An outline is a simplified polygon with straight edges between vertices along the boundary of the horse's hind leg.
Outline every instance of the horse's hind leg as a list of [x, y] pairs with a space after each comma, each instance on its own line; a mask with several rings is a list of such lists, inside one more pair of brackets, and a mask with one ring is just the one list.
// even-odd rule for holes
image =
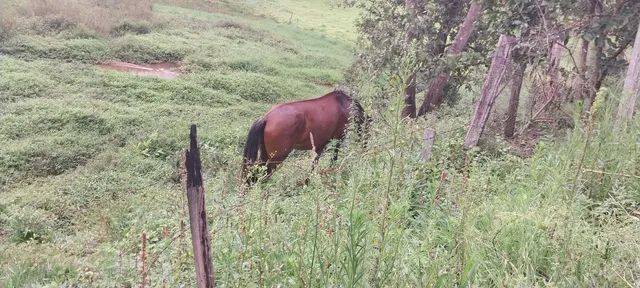
[[288, 149], [288, 151], [280, 152], [277, 153], [266, 162], [267, 169], [266, 176], [267, 179], [270, 178], [275, 171], [278, 167], [288, 156], [292, 149]]
[[279, 163], [273, 162], [271, 162], [267, 164], [267, 170], [266, 177], [269, 178], [270, 178], [276, 169]]
[[246, 168], [246, 173], [249, 175], [246, 175], [244, 180], [246, 184], [250, 186], [258, 182], [263, 175], [260, 175], [263, 173], [256, 173], [259, 171], [255, 171], [262, 169], [260, 168], [266, 165], [263, 163], [257, 163], [252, 165], [251, 165]]

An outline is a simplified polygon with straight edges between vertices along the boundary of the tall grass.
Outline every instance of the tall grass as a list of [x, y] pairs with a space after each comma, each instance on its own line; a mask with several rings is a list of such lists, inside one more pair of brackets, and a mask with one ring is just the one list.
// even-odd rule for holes
[[[229, 286], [257, 283], [334, 286], [388, 286], [411, 287], [494, 286], [504, 287], [553, 285], [565, 287], [604, 286], [623, 287], [637, 285], [640, 246], [638, 220], [639, 199], [637, 193], [637, 160], [637, 150], [638, 129], [615, 132], [609, 127], [617, 93], [604, 88], [587, 124], [592, 126], [590, 134], [580, 126], [558, 142], [542, 142], [531, 159], [523, 159], [512, 155], [462, 150], [462, 133], [445, 134], [437, 141], [432, 162], [419, 162], [418, 135], [424, 123], [395, 125], [396, 109], [380, 114], [368, 149], [362, 150], [352, 145], [340, 161], [337, 171], [313, 176], [310, 186], [298, 189], [288, 186], [297, 179], [306, 162], [293, 160], [280, 170], [273, 180], [251, 193], [272, 195], [266, 202], [262, 197], [259, 215], [249, 216], [247, 221], [260, 221], [269, 230], [258, 229], [261, 241], [253, 244], [261, 253], [248, 253], [255, 257], [242, 260], [265, 267], [252, 279], [238, 279]], [[224, 240], [215, 240], [217, 248], [226, 251], [236, 245], [225, 242], [235, 229], [217, 232]], [[419, 199], [432, 199], [439, 184], [441, 195], [439, 201], [424, 201]], [[442, 182], [437, 175], [446, 170], [449, 177]], [[295, 260], [288, 262], [280, 257], [295, 254]], [[461, 163], [449, 160], [457, 157], [463, 159]], [[217, 266], [223, 272], [230, 268]], [[391, 141], [395, 134], [399, 141]]]
[[41, 19], [43, 24], [33, 23], [29, 25], [46, 25], [49, 30], [56, 31], [63, 30], [69, 26], [77, 26], [104, 34], [110, 33], [118, 26], [128, 22], [132, 23], [151, 20], [152, 14], [152, 0], [121, 0], [115, 1], [83, 0], [9, 0], [3, 3], [2, 30], [10, 30], [28, 19]]

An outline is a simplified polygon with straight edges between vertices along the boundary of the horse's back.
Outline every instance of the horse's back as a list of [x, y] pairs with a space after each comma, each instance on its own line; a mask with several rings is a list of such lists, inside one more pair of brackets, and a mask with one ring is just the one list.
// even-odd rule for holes
[[325, 146], [329, 140], [342, 137], [349, 115], [349, 98], [345, 95], [334, 91], [318, 98], [300, 101], [284, 103], [275, 105], [272, 108], [265, 116], [267, 123], [265, 130], [265, 141], [269, 151], [286, 150], [289, 145], [296, 149], [307, 150], [313, 149], [313, 146], [321, 148]]

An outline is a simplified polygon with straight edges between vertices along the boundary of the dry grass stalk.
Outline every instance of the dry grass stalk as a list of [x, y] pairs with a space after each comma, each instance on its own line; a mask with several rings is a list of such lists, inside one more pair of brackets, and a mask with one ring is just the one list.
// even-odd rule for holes
[[152, 15], [152, 1], [150, 0], [85, 0], [27, 0], [18, 8], [18, 13], [28, 17], [52, 17], [62, 19], [80, 26], [91, 29], [104, 34], [108, 33], [117, 25], [125, 21], [146, 21], [151, 19]]

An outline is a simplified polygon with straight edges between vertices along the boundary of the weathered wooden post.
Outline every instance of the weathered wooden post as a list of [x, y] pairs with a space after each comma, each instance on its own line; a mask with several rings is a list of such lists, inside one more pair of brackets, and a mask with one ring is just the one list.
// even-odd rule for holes
[[148, 283], [147, 274], [148, 276], [148, 269], [146, 261], [147, 261], [147, 256], [146, 252], [147, 248], [147, 239], [146, 234], [147, 233], [143, 232], [141, 238], [142, 238], [141, 243], [141, 249], [139, 257], [139, 263], [140, 261], [139, 273], [141, 276], [141, 282], [140, 287], [143, 288], [147, 287]]
[[635, 42], [633, 48], [632, 53], [624, 83], [622, 98], [619, 104], [616, 125], [619, 128], [624, 128], [632, 118], [633, 116], [638, 96], [640, 93], [640, 84], [637, 83], [640, 81], [640, 23], [636, 35]]
[[185, 152], [185, 164], [187, 177], [186, 188], [190, 221], [197, 285], [200, 288], [210, 288], [215, 287], [215, 282], [212, 260], [210, 250], [210, 242], [206, 214], [204, 192], [201, 170], [201, 166], [200, 155], [197, 140], [197, 133], [196, 126], [192, 125], [190, 131], [190, 149]]
[[523, 81], [524, 76], [526, 67], [526, 63], [518, 63], [516, 66], [512, 76], [511, 91], [509, 102], [506, 115], [504, 130], [504, 136], [507, 138], [511, 138], [514, 134], [517, 114], [518, 110], [519, 102], [519, 98]]
[[427, 161], [431, 158], [433, 145], [435, 140], [436, 132], [434, 129], [430, 128], [426, 128], [423, 135], [424, 146], [420, 156], [421, 160], [426, 162]]
[[558, 90], [560, 87], [560, 73], [559, 75], [560, 62], [562, 57], [563, 47], [562, 49], [561, 37], [558, 37], [553, 43], [550, 50], [549, 59], [549, 63], [547, 71], [547, 83], [546, 88], [548, 93], [545, 93], [548, 102], [551, 99], [556, 99], [558, 95]]
[[483, 131], [492, 107], [499, 92], [499, 87], [502, 81], [510, 55], [512, 46], [515, 44], [515, 38], [502, 34], [500, 38], [492, 59], [492, 63], [483, 85], [482, 94], [476, 105], [474, 115], [470, 123], [464, 144], [467, 149], [476, 146]]

